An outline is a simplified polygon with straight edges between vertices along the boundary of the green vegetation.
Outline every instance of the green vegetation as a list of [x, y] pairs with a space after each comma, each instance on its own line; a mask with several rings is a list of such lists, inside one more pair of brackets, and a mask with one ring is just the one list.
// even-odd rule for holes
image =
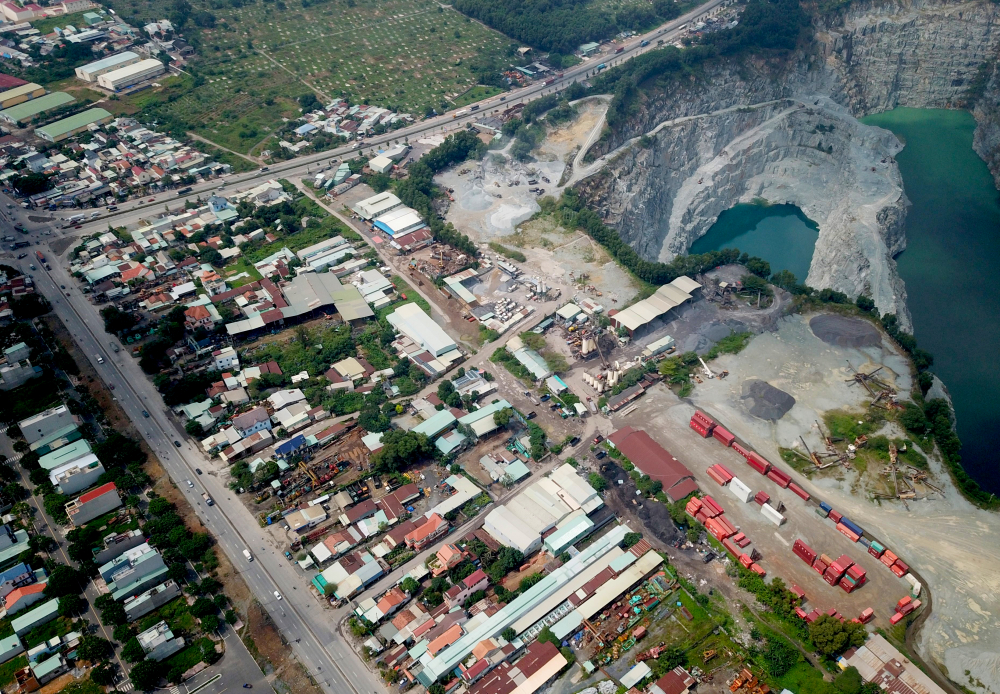
[[516, 378], [529, 385], [534, 384], [534, 379], [532, 375], [506, 348], [501, 346], [496, 349], [490, 358], [491, 362], [501, 365]]
[[[456, 107], [447, 98], [478, 83], [500, 86], [500, 68], [519, 60], [511, 41], [452, 10], [424, 0], [405, 2], [396, 0], [299, 0], [294, 3], [279, 2], [195, 0], [174, 3], [169, 9], [154, 0], [113, 0], [113, 8], [137, 27], [166, 15], [197, 49], [199, 60], [185, 68], [191, 75], [162, 81], [163, 87], [112, 103], [126, 113], [139, 113], [144, 120], [156, 120], [175, 135], [190, 130], [218, 144], [242, 153], [258, 154], [265, 149], [280, 152], [276, 138], [294, 139], [288, 134], [303, 111], [340, 97], [357, 104], [370, 103], [419, 117], [432, 108], [440, 110]], [[321, 134], [310, 139], [329, 146], [336, 143], [334, 136]]]
[[501, 3], [492, 3], [485, 0], [458, 0], [455, 5], [458, 10], [524, 43], [557, 54], [557, 67], [564, 65], [562, 55], [570, 56], [582, 43], [607, 39], [625, 30], [642, 31], [679, 16], [684, 5], [667, 0], [656, 0], [652, 3], [620, 3], [614, 15], [598, 1], [558, 0], [546, 3], [533, 3], [523, 0]]
[[26, 656], [20, 655], [5, 663], [0, 666], [0, 686], [6, 687], [15, 681], [14, 674], [19, 670], [27, 666], [28, 664]]
[[736, 354], [743, 350], [753, 337], [753, 333], [749, 332], [739, 332], [730, 334], [722, 339], [710, 348], [709, 352], [705, 356], [705, 360], [709, 361], [716, 358], [722, 354]]
[[504, 246], [496, 242], [489, 242], [489, 247], [494, 251], [510, 259], [520, 262], [526, 262], [526, 256], [521, 252]]
[[407, 431], [394, 430], [385, 432], [382, 439], [382, 448], [371, 457], [372, 465], [381, 472], [393, 472], [402, 470], [423, 459], [433, 455], [434, 448], [427, 436]]

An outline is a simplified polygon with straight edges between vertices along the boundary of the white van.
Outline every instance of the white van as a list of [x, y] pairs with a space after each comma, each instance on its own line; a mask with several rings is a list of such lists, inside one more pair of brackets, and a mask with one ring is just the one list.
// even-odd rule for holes
[[98, 364], [102, 364], [105, 362], [104, 361], [103, 357], [99, 355], [95, 355], [97, 360]]
[[243, 550], [243, 554], [249, 563], [253, 561], [253, 557], [249, 550], [245, 549]]

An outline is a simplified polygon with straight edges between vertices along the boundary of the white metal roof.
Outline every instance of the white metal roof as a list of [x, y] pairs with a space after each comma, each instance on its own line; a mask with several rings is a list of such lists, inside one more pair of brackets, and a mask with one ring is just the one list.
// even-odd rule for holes
[[387, 320], [401, 332], [435, 356], [440, 355], [457, 348], [456, 344], [437, 323], [432, 320], [415, 302], [401, 306], [387, 316]]

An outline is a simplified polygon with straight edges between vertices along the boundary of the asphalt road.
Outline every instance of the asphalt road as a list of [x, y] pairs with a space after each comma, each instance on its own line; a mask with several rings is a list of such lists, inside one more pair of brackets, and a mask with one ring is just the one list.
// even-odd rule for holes
[[[118, 401], [218, 542], [251, 590], [267, 610], [293, 652], [326, 692], [333, 694], [379, 692], [379, 682], [338, 633], [336, 623], [344, 611], [334, 611], [313, 596], [294, 567], [272, 546], [265, 531], [215, 475], [197, 475], [194, 468], [208, 469], [207, 460], [166, 411], [152, 383], [130, 356], [112, 351], [97, 308], [79, 293], [79, 286], [60, 262], [52, 262], [48, 272], [29, 255], [26, 259], [9, 261], [34, 278], [37, 290], [49, 299], [55, 311], [106, 383], [113, 386]], [[315, 165], [394, 141], [443, 132], [464, 126], [491, 111], [526, 102], [570, 86], [596, 67], [595, 59], [568, 70], [551, 85], [537, 84], [480, 103], [480, 109], [457, 118], [447, 114], [366, 141], [362, 148], [344, 147], [276, 165], [267, 170], [225, 177], [226, 189], [261, 178], [302, 174]], [[177, 206], [219, 187], [218, 180], [197, 186], [184, 198], [167, 192], [151, 203], [148, 198], [123, 204], [115, 214], [106, 213], [81, 225], [81, 229], [56, 229], [46, 224], [31, 222], [27, 216], [50, 216], [44, 211], [29, 211], [21, 208], [5, 209], [8, 200], [0, 196], [0, 228], [6, 234], [18, 235], [11, 228], [13, 221], [21, 221], [33, 241], [48, 255], [52, 252], [44, 246], [59, 236], [92, 234], [108, 227], [132, 224], [166, 204]], [[678, 27], [693, 21], [727, 1], [712, 0], [647, 35], [635, 38], [623, 52], [603, 59], [609, 67], [656, 48], [655, 41], [661, 38], [668, 43], [679, 35]], [[208, 493], [216, 503], [212, 507], [203, 502], [202, 493]], [[223, 686], [220, 679], [210, 686], [221, 691], [233, 685]], [[256, 560], [248, 563], [242, 553], [247, 548]], [[639, 46], [643, 40], [650, 40], [650, 46]], [[56, 214], [58, 220], [72, 213]]]

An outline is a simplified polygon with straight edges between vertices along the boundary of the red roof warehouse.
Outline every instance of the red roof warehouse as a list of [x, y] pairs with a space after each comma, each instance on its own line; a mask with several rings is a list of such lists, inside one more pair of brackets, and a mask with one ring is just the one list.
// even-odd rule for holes
[[636, 468], [654, 480], [659, 480], [663, 486], [663, 490], [673, 502], [684, 498], [698, 489], [692, 472], [652, 439], [645, 431], [628, 426], [614, 432], [607, 440], [618, 449]]

